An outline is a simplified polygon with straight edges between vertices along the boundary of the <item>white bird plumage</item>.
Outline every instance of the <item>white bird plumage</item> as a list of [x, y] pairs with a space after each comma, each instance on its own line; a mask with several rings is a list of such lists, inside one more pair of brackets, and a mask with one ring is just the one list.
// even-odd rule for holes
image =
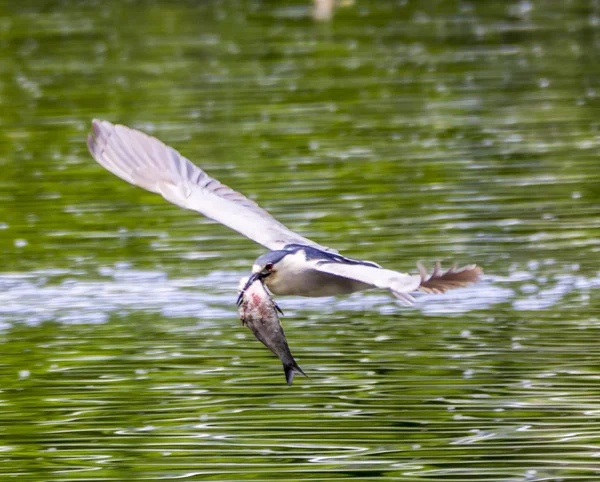
[[161, 195], [167, 200], [180, 207], [196, 211], [220, 223], [225, 225], [256, 242], [272, 250], [282, 249], [287, 245], [296, 243], [315, 247], [324, 250], [328, 249], [290, 230], [251, 200], [211, 177], [174, 149], [157, 139], [137, 130], [121, 125], [115, 125], [107, 121], [93, 120], [94, 135], [89, 134], [88, 145], [90, 152], [97, 162], [114, 174], [129, 183]]
[[422, 267], [419, 274], [408, 274], [385, 269], [372, 262], [353, 260], [339, 255], [336, 251], [321, 245], [290, 230], [251, 200], [211, 177], [174, 149], [155, 138], [137, 130], [105, 121], [93, 120], [93, 133], [88, 136], [88, 147], [95, 160], [109, 171], [129, 183], [159, 194], [177, 206], [196, 211], [234, 230], [271, 250], [269, 254], [276, 264], [273, 269], [262, 271], [266, 264], [259, 263], [251, 280], [260, 275], [267, 287], [275, 294], [289, 294], [305, 296], [326, 296], [349, 293], [373, 287], [389, 290], [406, 305], [414, 301], [409, 293], [419, 290], [434, 293], [439, 293], [477, 281], [483, 271], [473, 264], [457, 270], [453, 268], [443, 273], [438, 265], [431, 276]]

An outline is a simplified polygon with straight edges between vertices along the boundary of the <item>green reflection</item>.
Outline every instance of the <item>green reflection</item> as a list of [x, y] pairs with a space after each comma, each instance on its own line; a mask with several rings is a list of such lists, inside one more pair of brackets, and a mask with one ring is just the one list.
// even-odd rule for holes
[[[418, 2], [358, 0], [337, 10], [331, 23], [313, 22], [309, 0], [210, 2], [0, 2], [0, 291], [0, 344], [0, 475], [25, 480], [240, 480], [597, 480], [598, 465], [598, 214], [598, 7], [592, 2]], [[86, 151], [85, 139], [94, 116], [152, 132], [206, 169], [211, 175], [255, 199], [294, 230], [352, 256], [408, 271], [418, 259], [480, 263], [495, 279], [471, 296], [493, 299], [496, 287], [507, 291], [488, 304], [450, 314], [453, 301], [439, 311], [396, 310], [393, 304], [356, 297], [353, 305], [278, 300], [289, 316], [283, 320], [290, 345], [311, 378], [283, 387], [279, 363], [239, 323], [234, 310], [235, 280], [263, 250], [228, 230], [118, 180], [96, 165]], [[115, 266], [165, 275], [168, 283], [135, 277], [122, 283], [175, 298], [164, 311], [110, 291], [120, 280], [101, 271]], [[219, 270], [229, 277], [220, 285], [189, 282]], [[171, 315], [197, 297], [198, 312]]]

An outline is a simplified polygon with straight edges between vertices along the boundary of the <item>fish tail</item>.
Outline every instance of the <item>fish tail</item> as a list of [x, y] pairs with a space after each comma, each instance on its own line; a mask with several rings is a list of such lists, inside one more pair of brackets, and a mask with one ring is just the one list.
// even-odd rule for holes
[[288, 385], [292, 385], [294, 378], [294, 373], [298, 373], [308, 378], [308, 377], [303, 371], [297, 363], [294, 361], [291, 363], [283, 365], [285, 375], [286, 379]]

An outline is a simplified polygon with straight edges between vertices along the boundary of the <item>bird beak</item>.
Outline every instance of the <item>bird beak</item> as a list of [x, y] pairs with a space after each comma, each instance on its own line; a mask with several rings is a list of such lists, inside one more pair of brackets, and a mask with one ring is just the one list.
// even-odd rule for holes
[[242, 290], [241, 290], [237, 300], [237, 305], [240, 306], [242, 302], [245, 291], [258, 279], [262, 280], [262, 277], [260, 272], [256, 273], [253, 273], [248, 279]]

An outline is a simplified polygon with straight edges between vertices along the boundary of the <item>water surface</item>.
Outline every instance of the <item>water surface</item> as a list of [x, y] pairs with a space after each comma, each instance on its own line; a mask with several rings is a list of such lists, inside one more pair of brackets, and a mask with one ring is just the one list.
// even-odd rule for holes
[[[4, 2], [0, 4], [0, 471], [3, 479], [58, 481], [187, 480], [518, 481], [597, 480], [600, 469], [600, 331], [599, 110], [598, 5], [588, 1], [459, 2], [347, 1], [328, 23], [312, 20], [310, 2], [298, 1], [150, 2]], [[158, 136], [225, 183], [256, 200], [290, 228], [353, 257], [369, 259], [396, 270], [414, 270], [416, 262], [477, 263], [487, 272], [481, 284], [440, 297], [420, 296], [413, 308], [404, 308], [385, 293], [374, 291], [336, 299], [279, 298], [292, 353], [310, 377], [286, 387], [280, 364], [238, 321], [235, 305], [237, 283], [263, 249], [226, 228], [178, 208], [105, 172], [87, 153], [85, 139], [93, 117], [129, 125]]]

